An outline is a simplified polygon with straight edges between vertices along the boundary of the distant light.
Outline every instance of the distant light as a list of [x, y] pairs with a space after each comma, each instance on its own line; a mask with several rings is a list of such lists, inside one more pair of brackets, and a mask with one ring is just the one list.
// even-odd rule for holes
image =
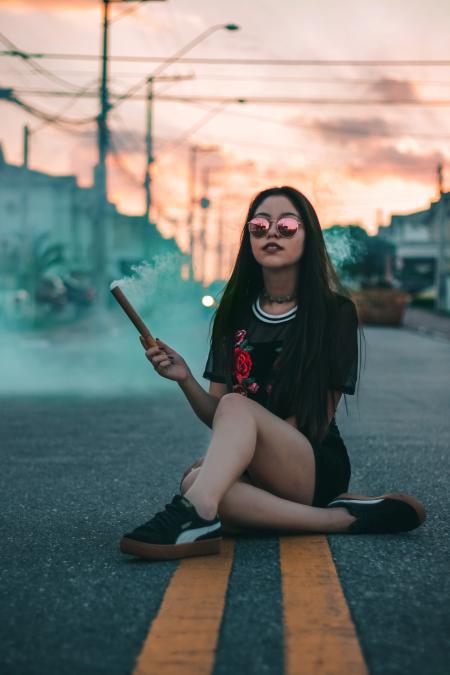
[[206, 295], [204, 296], [203, 296], [201, 301], [204, 307], [211, 307], [213, 306], [215, 302], [213, 297], [210, 295]]

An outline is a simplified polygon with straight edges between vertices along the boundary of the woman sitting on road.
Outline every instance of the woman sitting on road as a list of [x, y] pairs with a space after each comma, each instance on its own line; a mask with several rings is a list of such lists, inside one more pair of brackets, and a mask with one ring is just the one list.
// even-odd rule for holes
[[286, 186], [266, 189], [255, 196], [248, 211], [234, 268], [215, 313], [210, 349], [203, 377], [211, 381], [208, 394], [196, 380], [182, 357], [162, 341], [148, 349], [141, 338], [146, 354], [158, 375], [178, 382], [197, 416], [212, 429], [212, 437], [205, 455], [184, 472], [179, 494], [150, 520], [122, 537], [120, 551], [150, 559], [167, 559], [220, 552], [221, 532], [236, 533], [258, 528], [295, 533], [394, 533], [416, 529], [426, 518], [422, 503], [413, 497], [402, 493], [388, 493], [374, 498], [347, 493], [351, 472], [349, 457], [335, 420], [335, 412], [342, 394], [354, 394], [358, 369], [358, 318], [355, 306], [339, 279], [329, 258], [316, 212], [307, 198], [294, 188]]

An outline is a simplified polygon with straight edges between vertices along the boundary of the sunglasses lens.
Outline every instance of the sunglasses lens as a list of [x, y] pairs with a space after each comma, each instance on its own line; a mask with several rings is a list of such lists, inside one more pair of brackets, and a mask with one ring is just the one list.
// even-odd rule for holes
[[264, 218], [253, 218], [248, 224], [249, 230], [251, 234], [257, 237], [261, 237], [265, 235], [270, 228], [270, 224], [268, 220]]
[[297, 232], [299, 225], [298, 221], [296, 219], [289, 217], [282, 217], [278, 222], [278, 229], [279, 233], [283, 236], [289, 237], [293, 236]]

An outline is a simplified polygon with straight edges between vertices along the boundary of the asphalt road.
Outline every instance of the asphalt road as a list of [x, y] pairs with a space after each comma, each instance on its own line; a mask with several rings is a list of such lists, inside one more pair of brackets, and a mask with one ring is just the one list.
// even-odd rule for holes
[[[94, 674], [123, 675], [130, 674], [178, 561], [152, 563], [126, 557], [117, 550], [120, 536], [162, 508], [178, 490], [179, 478], [186, 466], [206, 449], [210, 432], [194, 415], [176, 384], [171, 391], [158, 396], [113, 398], [34, 397], [1, 399], [1, 535], [0, 672], [4, 675], [28, 674], [63, 675]], [[419, 530], [399, 535], [331, 535], [328, 540], [369, 670], [373, 675], [447, 675], [450, 651], [448, 478], [450, 378], [450, 342], [400, 329], [366, 327], [367, 355], [358, 397], [348, 396], [348, 417], [342, 400], [336, 417], [352, 461], [351, 491], [375, 495], [394, 490], [412, 493], [424, 502], [429, 518]], [[266, 673], [283, 674], [283, 629], [277, 537], [256, 535], [237, 539], [213, 675]]]

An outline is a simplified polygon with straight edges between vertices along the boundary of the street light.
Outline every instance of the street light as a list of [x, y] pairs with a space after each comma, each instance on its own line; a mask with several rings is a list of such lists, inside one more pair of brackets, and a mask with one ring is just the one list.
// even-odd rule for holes
[[129, 96], [136, 92], [145, 84], [147, 85], [147, 104], [146, 127], [146, 150], [147, 154], [146, 169], [144, 181], [145, 193], [145, 200], [146, 208], [144, 218], [144, 224], [148, 225], [152, 200], [151, 199], [151, 166], [154, 161], [152, 137], [153, 98], [153, 81], [157, 77], [170, 65], [174, 63], [186, 53], [205, 39], [214, 32], [218, 30], [222, 30], [235, 31], [241, 28], [236, 24], [230, 23], [228, 24], [217, 24], [208, 28], [162, 63], [148, 76], [129, 89], [123, 96]]

